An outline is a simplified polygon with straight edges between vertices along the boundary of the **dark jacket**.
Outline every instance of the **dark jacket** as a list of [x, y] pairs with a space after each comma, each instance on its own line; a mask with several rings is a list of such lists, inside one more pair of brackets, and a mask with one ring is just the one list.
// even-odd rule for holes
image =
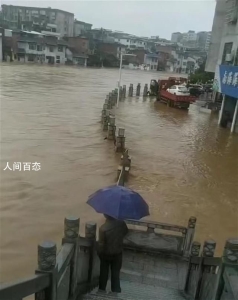
[[124, 221], [122, 221], [114, 219], [107, 219], [105, 223], [100, 227], [99, 232], [99, 237], [98, 250], [99, 254], [110, 255], [116, 255], [122, 253], [123, 247], [123, 240], [125, 236], [128, 232], [128, 230], [127, 226]]

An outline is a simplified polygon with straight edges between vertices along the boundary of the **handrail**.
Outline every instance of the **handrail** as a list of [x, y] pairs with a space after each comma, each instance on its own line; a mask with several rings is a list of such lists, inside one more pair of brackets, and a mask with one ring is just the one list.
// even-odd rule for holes
[[57, 276], [58, 280], [60, 279], [64, 272], [66, 268], [70, 262], [73, 257], [74, 251], [74, 245], [72, 244], [67, 243], [63, 244], [61, 249], [56, 258], [56, 267], [58, 272]]
[[142, 226], [152, 228], [157, 228], [165, 230], [172, 231], [180, 232], [184, 234], [188, 233], [187, 232], [187, 227], [171, 224], [158, 222], [152, 221], [144, 221], [130, 220], [126, 220], [127, 225], [128, 224]]
[[117, 183], [117, 185], [124, 186], [124, 177], [123, 179], [124, 175], [125, 169], [123, 165], [122, 167]]
[[50, 283], [50, 275], [48, 274], [37, 274], [27, 279], [17, 281], [10, 283], [0, 284], [0, 299], [3, 300], [18, 300], [27, 297], [43, 290], [48, 287], [49, 287]]

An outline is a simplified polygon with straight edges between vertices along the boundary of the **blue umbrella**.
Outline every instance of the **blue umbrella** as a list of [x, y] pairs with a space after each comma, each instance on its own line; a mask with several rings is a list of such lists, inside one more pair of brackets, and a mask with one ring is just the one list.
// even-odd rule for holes
[[87, 203], [96, 210], [96, 212], [105, 214], [117, 219], [125, 220], [126, 219], [131, 219], [138, 220], [144, 217], [149, 215], [149, 209], [147, 204], [143, 198], [136, 192], [126, 187], [120, 186], [115, 185], [101, 189], [97, 191], [93, 194], [89, 196]]

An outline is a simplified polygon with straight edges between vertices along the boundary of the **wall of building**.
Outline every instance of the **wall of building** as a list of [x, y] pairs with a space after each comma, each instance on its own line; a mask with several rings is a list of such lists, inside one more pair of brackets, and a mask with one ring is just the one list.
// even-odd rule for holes
[[217, 0], [214, 19], [213, 24], [211, 37], [211, 41], [207, 58], [206, 65], [206, 69], [204, 69], [208, 72], [215, 72], [220, 50], [220, 46], [223, 33], [224, 26], [226, 14], [226, 1], [222, 0]]
[[57, 31], [60, 33], [61, 37], [66, 36], [73, 37], [74, 27], [74, 15], [72, 14], [59, 11], [56, 10], [56, 18], [55, 23], [57, 26]]
[[144, 63], [145, 65], [150, 67], [150, 70], [154, 70], [157, 71], [158, 61], [158, 57], [152, 57], [149, 55], [145, 55]]
[[[63, 47], [63, 51], [59, 51], [59, 47], [60, 45], [55, 46], [45, 45], [41, 45], [43, 46], [42, 51], [38, 51], [37, 49], [30, 49], [29, 43], [27, 42], [18, 42], [18, 49], [24, 49], [24, 54], [21, 50], [21, 52], [18, 56], [20, 61], [23, 61], [23, 56], [24, 58], [25, 56], [24, 61], [27, 62], [29, 61], [29, 57], [33, 55], [35, 56], [34, 61], [37, 62], [48, 62], [48, 58], [46, 57], [50, 57], [54, 58], [54, 62], [57, 63], [64, 64], [66, 59], [65, 58], [66, 46], [61, 46]], [[54, 49], [53, 50], [53, 51], [50, 50]]]
[[68, 37], [67, 40], [69, 47], [72, 47], [79, 52], [85, 55], [89, 54], [88, 53], [89, 47], [89, 43], [88, 39], [79, 37]]

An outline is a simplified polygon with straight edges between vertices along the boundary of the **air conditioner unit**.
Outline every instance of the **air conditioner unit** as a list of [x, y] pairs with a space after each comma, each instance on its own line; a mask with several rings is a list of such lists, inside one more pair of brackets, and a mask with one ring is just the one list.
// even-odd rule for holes
[[233, 59], [233, 55], [231, 54], [226, 54], [225, 60], [227, 61], [225, 62], [231, 62]]

